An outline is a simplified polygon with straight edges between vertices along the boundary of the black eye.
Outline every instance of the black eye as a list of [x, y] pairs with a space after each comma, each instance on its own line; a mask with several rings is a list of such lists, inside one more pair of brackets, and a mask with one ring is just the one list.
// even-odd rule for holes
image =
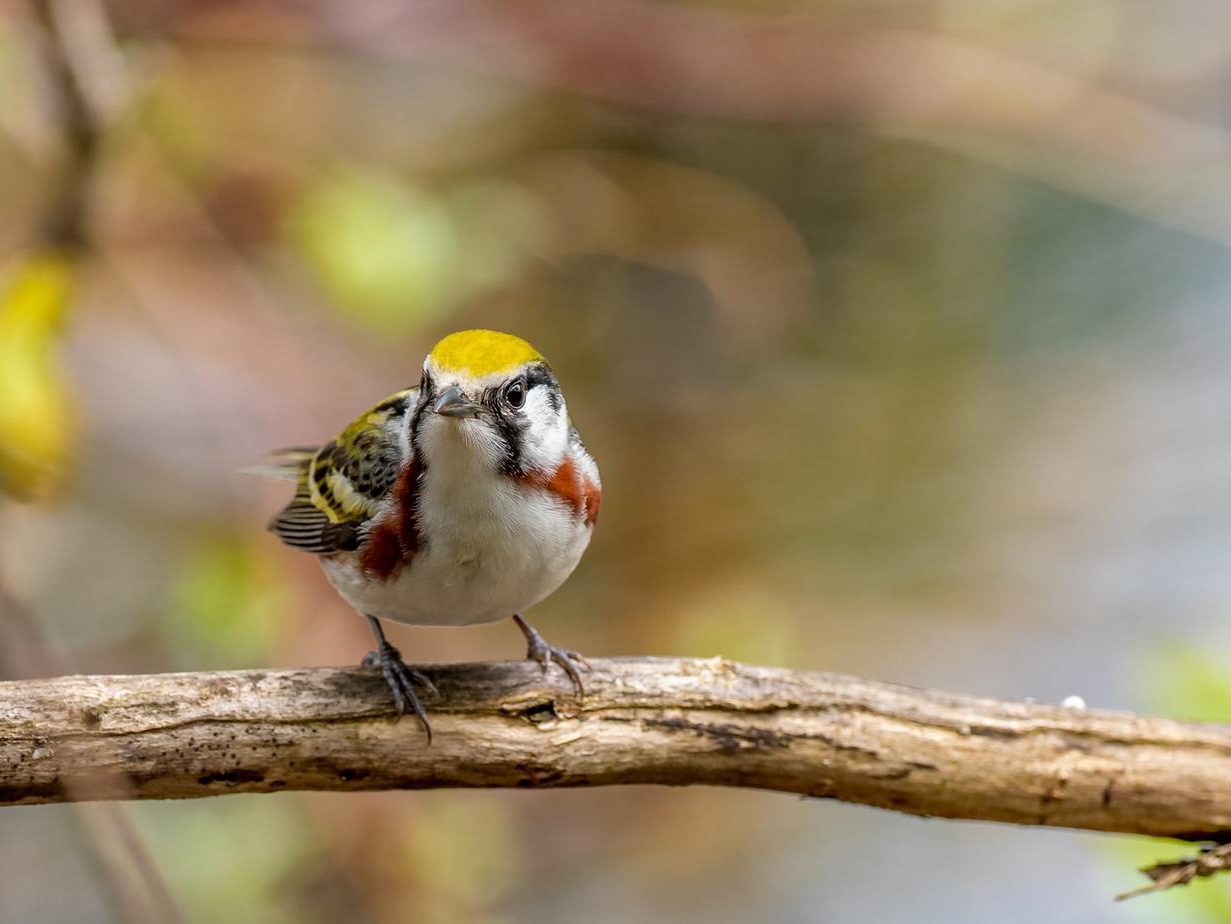
[[516, 409], [522, 407], [525, 401], [526, 392], [525, 381], [518, 379], [509, 384], [505, 389], [504, 394], [505, 399], [510, 406]]

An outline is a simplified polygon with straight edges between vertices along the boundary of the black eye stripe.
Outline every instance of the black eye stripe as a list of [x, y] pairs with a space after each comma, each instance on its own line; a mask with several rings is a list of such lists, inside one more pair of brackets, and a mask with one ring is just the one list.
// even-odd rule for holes
[[525, 377], [528, 387], [533, 387], [539, 385], [558, 386], [555, 377], [547, 366], [542, 364], [537, 364], [532, 366], [528, 369]]

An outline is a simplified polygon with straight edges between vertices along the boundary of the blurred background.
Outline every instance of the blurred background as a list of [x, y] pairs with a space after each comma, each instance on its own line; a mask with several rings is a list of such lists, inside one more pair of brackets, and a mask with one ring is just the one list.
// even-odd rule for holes
[[[524, 335], [553, 361], [605, 483], [602, 523], [578, 573], [533, 615], [548, 638], [591, 655], [711, 655], [1051, 703], [1077, 693], [1091, 705], [1231, 722], [1231, 110], [1231, 7], [1220, 0], [961, 0], [695, 0], [368, 0], [351, 3], [0, 0], [0, 483], [0, 660], [7, 675], [353, 664], [369, 648], [368, 628], [329, 589], [314, 560], [281, 547], [262, 528], [288, 492], [236, 474], [271, 448], [322, 441], [383, 395], [417, 381], [423, 354], [448, 330], [484, 325]], [[0, 812], [0, 921], [110, 921], [150, 917], [149, 891], [193, 921], [517, 922], [521, 921], [842, 922], [1231, 921], [1231, 879], [1113, 906], [1111, 894], [1138, 884], [1133, 865], [1182, 854], [1182, 846], [1127, 838], [932, 821], [754, 791], [628, 789], [583, 791], [288, 794], [105, 808], [31, 807]], [[463, 630], [391, 630], [410, 658], [429, 661], [520, 657], [524, 643], [510, 623]]]

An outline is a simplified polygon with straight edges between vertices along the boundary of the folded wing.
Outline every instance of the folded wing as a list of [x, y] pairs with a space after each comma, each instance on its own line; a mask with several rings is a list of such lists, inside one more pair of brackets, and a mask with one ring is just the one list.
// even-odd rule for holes
[[271, 477], [292, 478], [298, 483], [294, 499], [269, 523], [269, 528], [288, 546], [319, 555], [356, 550], [363, 539], [368, 522], [377, 514], [397, 479], [398, 473], [411, 460], [406, 423], [417, 402], [418, 387], [393, 394], [351, 423], [337, 438], [315, 450], [303, 447], [276, 453], [271, 465], [254, 471]]

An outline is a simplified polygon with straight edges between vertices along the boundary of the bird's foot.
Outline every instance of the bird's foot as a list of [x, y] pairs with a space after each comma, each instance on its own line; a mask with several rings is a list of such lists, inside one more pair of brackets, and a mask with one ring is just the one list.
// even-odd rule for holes
[[584, 686], [580, 674], [581, 670], [592, 669], [589, 663], [579, 652], [554, 646], [546, 642], [540, 633], [521, 618], [515, 617], [516, 622], [522, 630], [527, 640], [527, 659], [538, 662], [544, 675], [548, 673], [551, 663], [556, 663], [563, 669], [570, 679], [579, 697], [584, 697]]
[[399, 720], [408, 710], [413, 711], [423, 725], [430, 744], [432, 733], [426, 712], [414, 690], [416, 684], [436, 696], [438, 690], [426, 675], [410, 667], [403, 661], [400, 651], [388, 642], [382, 641], [379, 648], [363, 657], [362, 665], [369, 667], [379, 666], [393, 697]]

